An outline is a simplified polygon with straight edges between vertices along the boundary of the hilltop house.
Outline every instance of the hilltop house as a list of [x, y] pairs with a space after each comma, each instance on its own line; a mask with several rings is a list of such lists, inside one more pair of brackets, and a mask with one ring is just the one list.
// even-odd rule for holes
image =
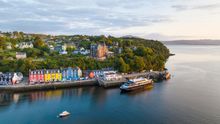
[[52, 45], [48, 45], [48, 46], [51, 51], [55, 50], [54, 46]]
[[66, 54], [67, 54], [66, 48], [67, 48], [66, 44], [62, 45], [58, 45], [53, 49], [58, 52], [60, 53], [58, 54], [63, 54], [61, 55]]
[[27, 56], [25, 52], [16, 52], [16, 59], [23, 59], [27, 58]]
[[30, 40], [30, 42], [22, 42], [16, 45], [16, 47], [22, 49], [29, 48], [33, 48], [33, 44]]
[[78, 54], [87, 55], [91, 52], [90, 51], [85, 49], [85, 48], [82, 47], [77, 50], [73, 51], [73, 54]]

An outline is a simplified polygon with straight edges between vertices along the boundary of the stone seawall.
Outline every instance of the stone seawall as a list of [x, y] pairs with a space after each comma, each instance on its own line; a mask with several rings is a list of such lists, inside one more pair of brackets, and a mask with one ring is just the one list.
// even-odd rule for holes
[[52, 90], [66, 88], [70, 88], [82, 86], [94, 86], [98, 85], [97, 80], [93, 79], [94, 80], [86, 80], [70, 82], [71, 81], [67, 82], [62, 82], [52, 83], [44, 84], [28, 85], [24, 84], [12, 85], [0, 86], [0, 92], [24, 92], [28, 91], [45, 90]]

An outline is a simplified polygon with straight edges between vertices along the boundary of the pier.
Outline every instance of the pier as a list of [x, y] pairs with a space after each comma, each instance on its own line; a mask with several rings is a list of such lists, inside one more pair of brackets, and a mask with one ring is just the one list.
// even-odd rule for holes
[[114, 81], [108, 80], [98, 80], [99, 85], [105, 88], [113, 87], [117, 87], [121, 85], [125, 82], [127, 81], [127, 79], [138, 77], [144, 77], [152, 79], [157, 82], [157, 81], [161, 80], [165, 80], [169, 79], [171, 75], [168, 72], [164, 71], [151, 71], [151, 72], [135, 73], [130, 74], [122, 75], [122, 79], [120, 80], [112, 80]]

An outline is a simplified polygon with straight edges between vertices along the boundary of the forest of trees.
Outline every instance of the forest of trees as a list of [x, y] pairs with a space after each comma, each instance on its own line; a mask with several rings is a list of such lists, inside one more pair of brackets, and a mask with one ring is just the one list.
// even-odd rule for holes
[[[7, 36], [0, 36], [0, 71], [3, 72], [21, 72], [27, 75], [29, 69], [49, 69], [58, 68], [73, 67], [77, 66], [84, 70], [92, 70], [104, 68], [108, 67], [112, 67], [120, 72], [128, 73], [129, 72], [139, 72], [145, 70], [163, 70], [166, 62], [169, 56], [169, 50], [161, 42], [157, 41], [149, 40], [138, 38], [118, 38], [110, 36], [82, 36], [84, 35], [71, 36], [72, 38], [71, 42], [79, 42], [78, 47], [83, 47], [88, 49], [91, 43], [101, 43], [105, 42], [109, 46], [113, 46], [110, 50], [116, 54], [112, 57], [110, 57], [103, 61], [99, 61], [88, 56], [80, 55], [73, 55], [71, 51], [66, 55], [60, 55], [58, 52], [52, 51], [48, 48], [47, 43], [39, 36], [35, 34], [34, 36], [28, 39], [23, 37], [23, 33], [22, 35], [19, 33], [20, 36], [16, 38], [11, 38]], [[28, 41], [33, 40], [34, 48], [20, 49], [16, 48], [15, 45], [20, 42]], [[28, 57], [25, 59], [15, 59], [15, 52], [22, 52], [26, 52]], [[6, 49], [6, 44], [11, 42], [12, 49]], [[83, 40], [74, 40], [74, 37], [81, 38]], [[122, 53], [118, 53], [118, 48], [122, 49]], [[86, 37], [89, 41], [84, 40]], [[7, 59], [11, 57], [13, 59]], [[70, 36], [65, 36], [69, 38]]]

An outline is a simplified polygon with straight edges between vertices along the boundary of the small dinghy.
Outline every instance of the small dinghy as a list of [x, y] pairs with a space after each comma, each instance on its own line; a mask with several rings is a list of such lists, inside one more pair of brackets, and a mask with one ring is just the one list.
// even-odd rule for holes
[[63, 111], [63, 112], [59, 114], [59, 116], [60, 118], [65, 117], [70, 115], [70, 113], [66, 111]]

